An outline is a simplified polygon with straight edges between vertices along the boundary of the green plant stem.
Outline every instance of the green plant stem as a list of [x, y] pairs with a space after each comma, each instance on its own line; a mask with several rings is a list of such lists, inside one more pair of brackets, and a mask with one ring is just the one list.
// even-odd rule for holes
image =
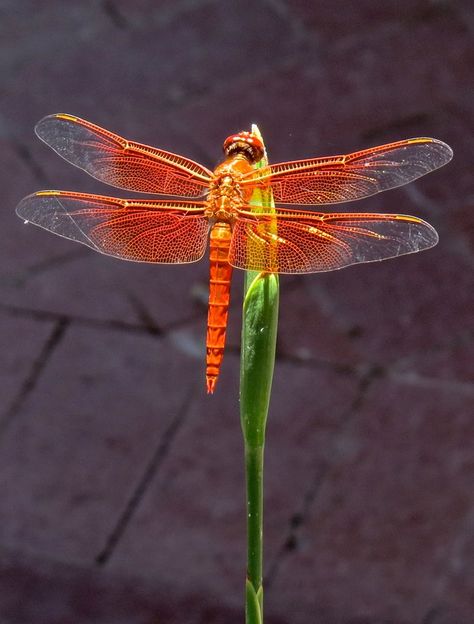
[[[279, 288], [278, 276], [273, 274], [247, 272], [245, 277], [242, 336], [240, 391], [240, 409], [245, 451], [247, 511], [247, 569], [246, 592], [246, 624], [263, 624], [263, 478], [265, 433], [273, 375], [276, 343], [278, 312]], [[258, 189], [254, 193], [251, 201], [256, 212], [264, 210], [268, 213], [274, 207], [271, 191]], [[258, 128], [254, 125], [251, 130], [261, 138]], [[258, 165], [263, 166], [267, 164], [266, 156]]]
[[252, 447], [246, 445], [245, 452], [247, 499], [247, 528], [248, 532], [247, 543], [248, 550], [247, 555], [248, 566], [247, 571], [247, 578], [257, 591], [262, 585], [263, 534], [263, 465], [264, 445]]

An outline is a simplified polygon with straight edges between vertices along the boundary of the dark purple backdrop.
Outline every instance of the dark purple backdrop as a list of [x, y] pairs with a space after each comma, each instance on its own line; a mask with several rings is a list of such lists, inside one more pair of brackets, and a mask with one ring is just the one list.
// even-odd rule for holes
[[0, 1], [0, 60], [1, 292], [0, 603], [1, 624], [228, 624], [242, 622], [245, 534], [242, 446], [238, 412], [238, 355], [242, 279], [235, 275], [228, 350], [215, 397], [204, 395], [204, 345], [208, 263], [166, 267], [119, 262], [20, 222], [13, 209], [22, 196], [44, 187], [115, 193], [50, 152], [33, 134], [34, 123], [48, 113], [68, 112], [88, 119], [125, 136], [186, 155], [212, 167], [220, 159], [222, 139], [257, 122], [273, 161], [339, 153], [412, 136], [434, 136], [450, 143], [455, 153], [454, 162], [416, 183], [357, 204], [357, 209], [414, 214], [429, 220], [440, 232], [440, 245], [424, 253], [332, 273], [281, 279], [281, 318], [273, 400], [268, 429], [265, 505], [266, 621], [270, 624], [464, 624], [474, 621], [474, 437], [472, 227], [474, 12], [470, 0], [360, 0], [347, 2], [296, 0], [36, 1]]

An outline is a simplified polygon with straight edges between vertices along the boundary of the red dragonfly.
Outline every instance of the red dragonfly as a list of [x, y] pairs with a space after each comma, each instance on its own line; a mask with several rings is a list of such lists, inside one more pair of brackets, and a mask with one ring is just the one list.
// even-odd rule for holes
[[127, 260], [154, 263], [189, 263], [202, 259], [210, 239], [210, 290], [208, 310], [206, 376], [208, 393], [214, 392], [224, 352], [232, 268], [286, 274], [328, 271], [359, 263], [376, 261], [430, 248], [438, 242], [438, 236], [432, 226], [417, 217], [393, 214], [301, 211], [286, 206], [257, 213], [249, 203], [255, 188], [271, 190], [276, 203], [292, 205], [322, 205], [353, 201], [408, 183], [447, 163], [452, 157], [452, 149], [446, 144], [433, 138], [413, 138], [344, 155], [308, 159], [256, 167], [264, 153], [264, 145], [254, 133], [242, 132], [229, 136], [223, 144], [225, 158], [213, 171], [185, 157], [125, 139], [89, 122], [68, 114], [54, 114], [42, 119], [35, 128], [37, 135], [61, 156], [102, 182], [131, 191], [188, 199], [124, 199], [66, 191], [40, 191], [22, 199], [16, 213], [25, 220], [105, 254]]

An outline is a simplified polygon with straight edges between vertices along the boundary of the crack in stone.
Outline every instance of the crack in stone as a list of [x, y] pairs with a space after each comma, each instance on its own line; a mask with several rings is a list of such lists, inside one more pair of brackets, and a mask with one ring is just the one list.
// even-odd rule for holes
[[9, 407], [0, 422], [0, 437], [2, 436], [20, 410], [26, 400], [35, 388], [52, 354], [62, 340], [69, 325], [69, 321], [66, 317], [62, 316], [56, 319], [56, 322], [50, 335], [44, 344], [37, 358], [33, 360], [30, 370], [22, 385], [18, 394]]
[[[299, 534], [304, 525], [323, 483], [331, 468], [330, 462], [326, 461], [322, 469], [317, 471], [316, 475], [304, 494], [300, 509], [291, 516], [287, 533], [281, 543], [276, 555], [266, 571], [264, 584], [267, 589], [272, 585], [285, 558], [292, 552], [298, 548]], [[379, 367], [373, 367], [360, 377], [358, 390], [341, 425], [332, 437], [330, 446], [334, 446], [337, 440], [353, 420], [363, 404], [369, 388], [374, 380], [384, 375], [384, 371]]]
[[17, 141], [14, 145], [16, 152], [19, 157], [25, 164], [30, 170], [35, 178], [44, 186], [50, 186], [49, 180], [47, 176], [40, 165], [36, 161], [33, 157], [30, 150], [27, 146], [22, 143]]
[[156, 332], [150, 332], [149, 327], [137, 325], [117, 320], [104, 320], [72, 315], [66, 315], [54, 312], [27, 308], [23, 308], [11, 305], [0, 304], [0, 310], [12, 315], [13, 316], [19, 316], [37, 321], [51, 320], [56, 321], [64, 319], [69, 323], [74, 323], [83, 327], [104, 328], [132, 333], [149, 334], [156, 336]]
[[86, 255], [89, 252], [81, 246], [79, 249], [75, 248], [71, 251], [57, 255], [39, 262], [36, 264], [29, 267], [23, 272], [20, 274], [14, 275], [12, 280], [17, 287], [22, 287], [26, 285], [30, 279], [73, 261]]
[[137, 298], [134, 294], [128, 292], [127, 298], [132, 306], [135, 310], [138, 318], [144, 328], [146, 328], [151, 335], [162, 336], [164, 332], [158, 325], [146, 307], [141, 300]]
[[186, 420], [195, 391], [194, 387], [186, 397], [182, 406], [163, 434], [135, 489], [132, 493], [122, 512], [107, 539], [103, 548], [96, 557], [95, 561], [98, 566], [104, 566], [109, 560], [124, 534], [148, 488], [155, 477], [161, 465], [167, 456], [176, 436]]
[[128, 22], [126, 18], [118, 8], [112, 0], [102, 0], [102, 7], [103, 11], [110, 20], [117, 28], [121, 30], [125, 30], [129, 28]]
[[129, 322], [111, 319], [97, 319], [76, 315], [67, 315], [57, 312], [42, 310], [38, 310], [7, 304], [0, 304], [0, 310], [12, 316], [26, 318], [36, 321], [57, 321], [64, 318], [70, 323], [74, 323], [83, 327], [107, 329], [133, 334], [145, 334], [159, 340], [175, 331], [196, 321], [202, 319], [202, 314], [198, 313], [190, 315], [184, 319], [173, 322], [163, 327], [151, 327], [147, 325], [139, 325]]

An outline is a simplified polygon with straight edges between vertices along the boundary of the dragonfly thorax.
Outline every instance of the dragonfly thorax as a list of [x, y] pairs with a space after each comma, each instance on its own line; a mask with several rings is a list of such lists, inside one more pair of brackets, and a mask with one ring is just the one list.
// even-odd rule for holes
[[220, 175], [216, 176], [210, 186], [208, 197], [208, 208], [207, 210], [208, 216], [220, 221], [231, 221], [234, 217], [236, 208], [243, 203], [242, 191], [238, 179], [224, 170]]
[[249, 191], [243, 187], [241, 183], [244, 176], [253, 170], [253, 165], [244, 154], [239, 153], [227, 159], [215, 168], [213, 178], [209, 187], [207, 215], [215, 219], [229, 222], [233, 220], [237, 209], [247, 203], [249, 199]]

